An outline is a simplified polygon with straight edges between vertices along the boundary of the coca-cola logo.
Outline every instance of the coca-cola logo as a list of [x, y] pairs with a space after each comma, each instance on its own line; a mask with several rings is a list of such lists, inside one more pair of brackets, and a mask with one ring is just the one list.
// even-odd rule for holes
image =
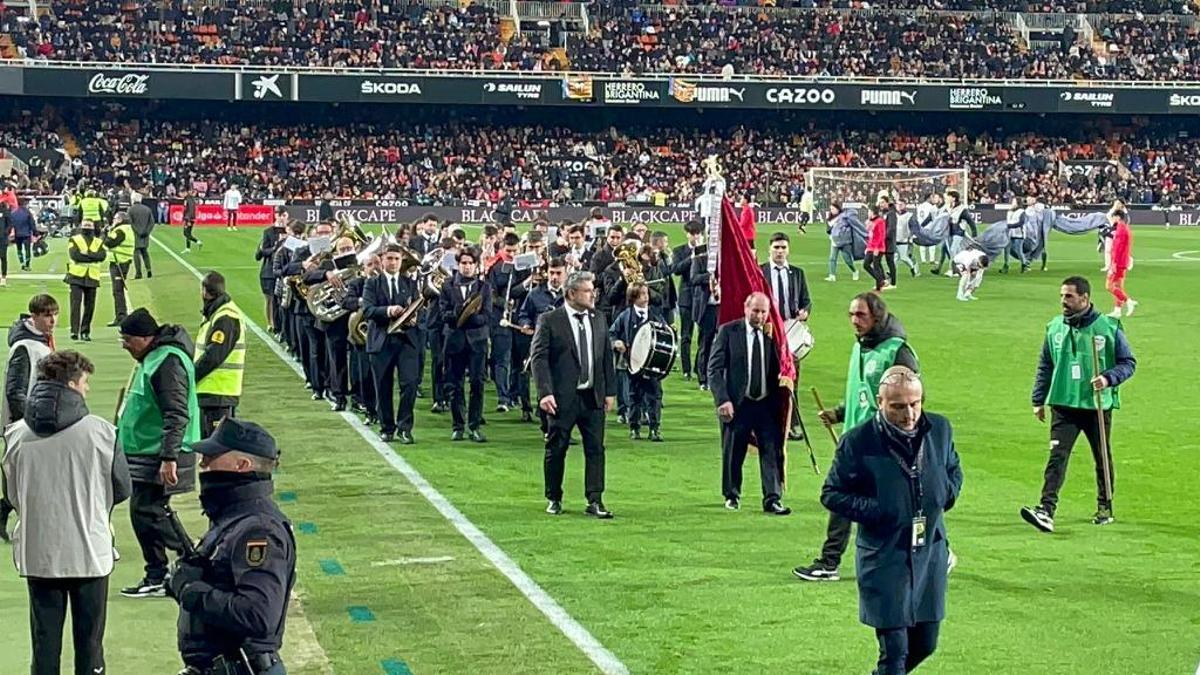
[[107, 94], [140, 95], [146, 94], [150, 75], [130, 73], [114, 76], [108, 76], [104, 73], [98, 73], [90, 79], [88, 86], [88, 92], [92, 94]]

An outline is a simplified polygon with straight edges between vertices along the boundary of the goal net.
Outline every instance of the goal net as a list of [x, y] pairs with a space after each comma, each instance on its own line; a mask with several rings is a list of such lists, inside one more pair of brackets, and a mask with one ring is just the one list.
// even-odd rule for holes
[[966, 202], [969, 198], [969, 171], [965, 168], [913, 169], [881, 168], [840, 168], [814, 168], [807, 171], [806, 186], [813, 199], [804, 201], [806, 208], [811, 203], [810, 220], [824, 223], [830, 203], [839, 202], [845, 207], [860, 207], [876, 203], [880, 194], [885, 191], [890, 192], [898, 201], [908, 205], [910, 210], [927, 198], [930, 193], [944, 194], [948, 190], [957, 190]]

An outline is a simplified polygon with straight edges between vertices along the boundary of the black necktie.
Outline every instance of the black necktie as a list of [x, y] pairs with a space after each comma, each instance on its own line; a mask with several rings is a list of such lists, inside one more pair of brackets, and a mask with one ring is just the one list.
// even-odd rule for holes
[[749, 397], [754, 400], [760, 400], [765, 396], [764, 381], [765, 377], [762, 371], [763, 354], [761, 334], [756, 328], [753, 335], [753, 346], [751, 356], [751, 374], [749, 388]]
[[777, 268], [777, 281], [776, 279], [777, 288], [776, 292], [777, 302], [780, 312], [784, 319], [788, 319], [788, 300], [786, 296], [784, 285], [784, 274], [785, 272], [783, 268]]
[[390, 292], [391, 290], [390, 303], [393, 304], [398, 304], [399, 299], [398, 286], [398, 277], [392, 277], [389, 279], [390, 283]]
[[585, 323], [587, 317], [587, 313], [576, 313], [574, 317], [578, 320], [577, 335], [577, 345], [580, 361], [580, 371], [578, 383], [581, 387], [591, 380], [591, 354], [588, 345]]

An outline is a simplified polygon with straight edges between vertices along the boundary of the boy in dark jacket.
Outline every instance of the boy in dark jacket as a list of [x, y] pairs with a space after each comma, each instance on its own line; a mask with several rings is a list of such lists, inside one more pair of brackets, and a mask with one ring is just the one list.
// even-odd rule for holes
[[[650, 293], [647, 284], [636, 282], [629, 285], [627, 293], [627, 307], [619, 313], [609, 331], [613, 346], [618, 355], [618, 367], [628, 371], [630, 354], [634, 340], [640, 328], [650, 322], [665, 323], [662, 312], [650, 305]], [[629, 402], [627, 417], [631, 439], [641, 440], [640, 428], [644, 417], [649, 425], [649, 440], [662, 443], [660, 431], [660, 416], [662, 404], [662, 389], [660, 381], [640, 373], [629, 373], [627, 378], [628, 386], [627, 398]]]

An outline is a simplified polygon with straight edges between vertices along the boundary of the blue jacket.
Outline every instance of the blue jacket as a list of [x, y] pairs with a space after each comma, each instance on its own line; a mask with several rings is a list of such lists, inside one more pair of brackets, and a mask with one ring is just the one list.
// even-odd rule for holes
[[634, 339], [638, 331], [644, 324], [652, 321], [665, 323], [662, 312], [650, 304], [646, 309], [647, 322], [639, 322], [636, 315], [636, 309], [630, 305], [620, 312], [609, 329], [610, 337], [614, 342], [618, 340], [624, 342], [627, 350], [631, 348]]
[[925, 413], [919, 423], [916, 442], [924, 447], [920, 480], [923, 491], [922, 512], [926, 520], [926, 545], [913, 549], [911, 543], [916, 494], [913, 484], [889, 448], [910, 459], [917, 454], [887, 431], [879, 416], [843, 435], [821, 493], [821, 502], [830, 510], [859, 524], [856, 549], [857, 580], [859, 591], [860, 619], [866, 625], [883, 629], [910, 627], [919, 622], [940, 621], [944, 619], [948, 548], [943, 513], [952, 508], [959, 494], [963, 479], [949, 421], [939, 415]]
[[32, 215], [25, 207], [18, 207], [9, 214], [9, 220], [10, 224], [13, 229], [13, 236], [18, 239], [32, 237], [35, 231], [35, 223]]

